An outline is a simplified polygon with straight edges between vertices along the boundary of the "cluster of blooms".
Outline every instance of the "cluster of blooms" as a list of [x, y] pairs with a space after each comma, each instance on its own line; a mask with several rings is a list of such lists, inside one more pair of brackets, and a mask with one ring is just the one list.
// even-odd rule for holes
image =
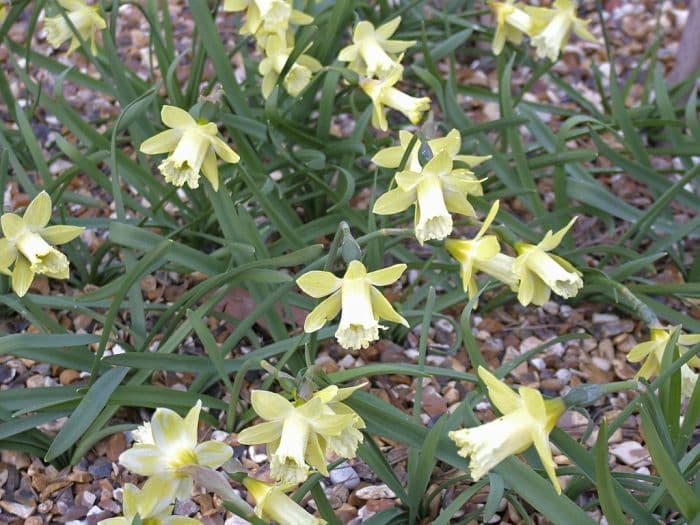
[[[402, 169], [394, 175], [395, 187], [378, 198], [372, 212], [389, 216], [415, 206], [414, 232], [418, 243], [445, 240], [444, 247], [459, 263], [463, 288], [470, 298], [478, 293], [475, 275], [480, 271], [506, 284], [524, 305], [543, 305], [553, 292], [565, 298], [574, 297], [583, 286], [580, 272], [565, 260], [551, 253], [573, 225], [574, 220], [557, 232], [548, 231], [538, 244], [514, 243], [514, 255], [503, 254], [497, 235], [486, 235], [500, 208], [496, 200], [473, 239], [448, 239], [453, 230], [452, 212], [474, 218], [476, 214], [467, 197], [483, 195], [482, 181], [470, 169], [490, 158], [460, 154], [461, 135], [454, 129], [444, 137], [425, 140], [400, 130], [399, 145], [378, 152], [371, 160], [381, 168]], [[294, 503], [284, 492], [306, 479], [312, 469], [326, 476], [328, 455], [352, 459], [363, 436], [364, 420], [344, 402], [357, 388], [328, 387], [306, 397], [289, 400], [278, 394], [255, 389], [250, 397], [253, 408], [264, 422], [242, 431], [237, 438], [244, 444], [266, 444], [274, 485], [248, 477], [242, 482], [257, 503], [256, 515], [282, 524], [309, 525], [325, 523]], [[232, 457], [231, 447], [216, 441], [198, 443], [197, 428], [201, 406], [198, 401], [184, 419], [169, 409], [157, 408], [151, 421], [134, 433], [135, 445], [121, 455], [120, 462], [132, 472], [149, 477], [141, 489], [129, 484], [124, 489], [124, 516], [103, 521], [106, 525], [124, 525], [139, 517], [143, 523], [184, 525], [199, 521], [171, 515], [173, 500], [189, 496], [193, 485], [193, 469], [217, 469]], [[563, 398], [545, 400], [538, 390], [522, 386], [517, 394], [482, 367], [477, 373], [486, 386], [491, 402], [504, 416], [486, 425], [449, 432], [463, 457], [469, 457], [472, 477], [477, 480], [508, 456], [523, 452], [533, 444], [557, 492], [561, 492], [547, 437], [566, 408]], [[313, 333], [342, 313], [335, 337], [345, 349], [365, 348], [379, 337], [380, 319], [410, 326], [376, 287], [394, 284], [406, 270], [405, 263], [369, 272], [360, 260], [351, 260], [342, 278], [325, 271], [311, 271], [297, 278], [298, 287], [314, 298], [326, 297], [305, 319], [304, 331]], [[415, 125], [430, 107], [429, 97], [414, 98], [393, 87], [403, 76], [402, 53], [416, 42], [390, 39], [402, 20], [398, 17], [377, 28], [365, 20], [356, 24], [351, 43], [337, 57], [360, 76], [360, 86], [373, 103], [372, 124], [385, 132], [388, 128], [385, 106], [400, 111]], [[22, 217], [10, 212], [1, 217], [0, 272], [11, 276], [13, 291], [24, 296], [36, 273], [63, 280], [69, 276], [69, 260], [52, 245], [69, 242], [80, 234], [81, 228], [72, 226], [47, 226], [53, 205], [44, 191], [30, 203]], [[289, 0], [224, 0], [224, 11], [246, 11], [241, 34], [254, 36], [265, 56], [260, 65], [263, 97], [268, 98], [286, 67], [283, 86], [291, 96], [298, 96], [322, 66], [315, 58], [302, 53], [288, 65], [295, 46], [291, 25], [311, 24], [313, 18], [294, 9]], [[219, 137], [216, 124], [198, 118], [178, 107], [164, 106], [160, 116], [167, 129], [142, 143], [139, 150], [147, 154], [168, 154], [158, 167], [167, 183], [197, 189], [201, 172], [217, 191], [219, 184], [217, 157], [236, 164], [240, 157]], [[571, 0], [555, 0], [552, 8], [531, 7], [510, 0], [489, 2], [497, 21], [492, 50], [499, 55], [507, 40], [517, 44], [528, 34], [538, 56], [556, 60], [572, 31], [584, 39], [595, 40], [575, 13], [576, 4]], [[69, 54], [88, 41], [94, 55], [98, 33], [107, 26], [98, 9], [80, 0], [57, 0], [65, 11], [44, 21], [49, 43], [55, 47], [70, 39]], [[650, 341], [636, 345], [629, 355], [630, 362], [645, 361], [637, 376], [648, 379], [658, 372], [672, 332], [653, 327]], [[689, 396], [696, 382], [700, 358], [695, 357], [681, 368], [684, 396]], [[700, 341], [700, 335], [679, 335], [679, 352]]]
[[371, 121], [373, 126], [383, 131], [389, 129], [385, 112], [385, 106], [401, 112], [414, 124], [419, 122], [424, 112], [430, 109], [430, 97], [417, 98], [406, 94], [393, 86], [403, 77], [403, 68], [400, 62], [404, 51], [416, 42], [412, 41], [390, 40], [401, 21], [401, 17], [397, 17], [377, 28], [367, 21], [359, 22], [353, 32], [353, 43], [340, 51], [338, 60], [349, 63], [348, 68], [360, 75], [360, 86], [372, 101], [373, 109]]
[[[263, 76], [262, 91], [263, 97], [268, 98], [294, 49], [295, 39], [289, 24], [306, 25], [313, 21], [312, 17], [293, 8], [292, 3], [287, 0], [225, 0], [224, 11], [245, 11], [245, 22], [240, 31], [240, 35], [250, 35], [255, 37], [258, 48], [264, 52], [265, 58], [260, 62], [259, 71]], [[309, 83], [314, 73], [318, 72], [322, 67], [318, 60], [306, 54], [300, 54], [291, 65], [283, 81], [283, 86], [290, 95], [297, 96]]]
[[556, 61], [561, 51], [567, 44], [572, 31], [579, 37], [592, 42], [598, 41], [587, 29], [588, 22], [576, 16], [576, 0], [554, 0], [552, 8], [547, 8], [524, 5], [513, 0], [500, 1], [489, 0], [488, 3], [492, 10], [497, 24], [492, 46], [493, 52], [497, 55], [501, 53], [507, 40], [517, 45], [521, 43], [524, 35], [528, 35], [531, 39], [531, 44], [535, 47], [538, 58], [548, 58], [552, 61]]

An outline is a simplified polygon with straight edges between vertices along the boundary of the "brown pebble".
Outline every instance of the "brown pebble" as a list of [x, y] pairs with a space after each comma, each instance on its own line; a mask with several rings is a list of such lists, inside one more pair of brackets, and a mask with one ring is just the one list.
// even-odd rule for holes
[[59, 378], [61, 385], [69, 385], [76, 381], [80, 378], [80, 374], [78, 371], [71, 369], [65, 369], [60, 373]]

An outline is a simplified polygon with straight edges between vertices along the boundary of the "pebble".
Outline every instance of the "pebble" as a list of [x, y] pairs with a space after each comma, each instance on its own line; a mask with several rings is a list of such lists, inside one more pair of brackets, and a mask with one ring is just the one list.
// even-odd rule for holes
[[359, 498], [365, 500], [388, 499], [395, 498], [396, 496], [394, 492], [385, 484], [373, 485], [363, 487], [357, 490], [354, 494]]
[[89, 472], [94, 478], [98, 479], [107, 478], [111, 475], [112, 471], [112, 462], [105, 458], [99, 458], [94, 464], [88, 467]]
[[359, 475], [357, 473], [347, 462], [344, 462], [330, 472], [330, 479], [333, 485], [342, 485], [349, 489], [353, 489], [359, 485], [360, 481]]
[[21, 504], [16, 502], [4, 501], [0, 501], [0, 507], [5, 511], [9, 513], [19, 517], [25, 519], [29, 518], [36, 508], [36, 506], [30, 506]]
[[534, 358], [530, 360], [530, 364], [538, 370], [542, 372], [545, 368], [545, 363], [544, 359], [540, 358]]
[[90, 507], [95, 503], [96, 497], [92, 492], [86, 490], [86, 491], [81, 492], [79, 497], [76, 503], [82, 505]]
[[190, 499], [184, 500], [177, 500], [174, 509], [174, 514], [182, 516], [191, 516], [199, 510], [199, 506], [195, 502]]
[[625, 441], [610, 448], [610, 453], [612, 454], [622, 461], [626, 465], [637, 467], [642, 467], [651, 465], [650, 457], [646, 448], [636, 441]]
[[596, 356], [592, 356], [592, 363], [599, 369], [608, 372], [611, 368], [611, 364], [609, 360], [601, 357]]
[[571, 379], [572, 375], [572, 372], [567, 368], [559, 368], [555, 373], [555, 377], [563, 384], [568, 384]]
[[250, 522], [244, 519], [234, 515], [233, 517], [227, 519], [224, 523], [224, 525], [250, 525]]

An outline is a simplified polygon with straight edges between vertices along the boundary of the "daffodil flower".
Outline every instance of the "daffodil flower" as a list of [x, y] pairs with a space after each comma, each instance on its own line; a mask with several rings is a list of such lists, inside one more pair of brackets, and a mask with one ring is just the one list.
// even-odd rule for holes
[[264, 46], [268, 35], [277, 35], [280, 39], [285, 40], [289, 29], [289, 24], [304, 25], [313, 22], [313, 17], [294, 9], [290, 0], [225, 0], [223, 7], [224, 11], [236, 12], [246, 10], [246, 20], [240, 31], [240, 35], [254, 35], [260, 45]]
[[373, 208], [375, 214], [386, 215], [398, 213], [415, 204], [415, 235], [421, 245], [427, 240], [440, 240], [445, 238], [452, 232], [453, 222], [450, 212], [458, 213], [468, 216], [475, 216], [475, 211], [467, 199], [467, 195], [483, 195], [481, 181], [475, 178], [472, 172], [467, 169], [454, 169], [450, 154], [447, 149], [443, 149], [426, 164], [420, 172], [407, 170], [397, 173], [395, 179], [398, 187], [389, 191], [378, 198]]
[[555, 0], [552, 9], [533, 7], [525, 7], [526, 12], [531, 16], [532, 26], [530, 33], [532, 37], [532, 43], [535, 47], [538, 58], [548, 58], [553, 61], [557, 60], [560, 52], [567, 44], [572, 31], [580, 38], [597, 43], [597, 39], [587, 30], [588, 21], [576, 17], [576, 0]]
[[197, 121], [186, 111], [178, 107], [166, 105], [161, 109], [161, 119], [168, 129], [148, 139], [141, 144], [140, 151], [147, 154], [155, 154], [170, 153], [159, 165], [159, 171], [163, 174], [165, 181], [179, 187], [187, 183], [190, 188], [197, 188], [199, 184], [200, 170], [213, 186], [214, 190], [218, 190], [219, 182], [217, 155], [227, 163], [238, 163], [239, 157], [218, 135], [216, 124], [205, 121]]
[[309, 513], [284, 493], [284, 487], [282, 486], [263, 482], [253, 478], [248, 477], [243, 480], [243, 484], [256, 502], [255, 513], [260, 519], [271, 520], [281, 525], [324, 525], [327, 523], [323, 519], [317, 518]]
[[[259, 71], [263, 76], [262, 89], [262, 94], [266, 98], [270, 95], [289, 57], [293, 50], [293, 46], [289, 47], [278, 35], [271, 35], [266, 39], [265, 50], [266, 57], [260, 62]], [[305, 54], [298, 56], [285, 76], [283, 83], [286, 91], [293, 96], [297, 96], [309, 83], [313, 74], [321, 69], [322, 65], [314, 58]]]
[[406, 264], [397, 264], [387, 268], [368, 273], [365, 266], [359, 261], [355, 260], [350, 262], [343, 278], [339, 278], [329, 272], [321, 271], [311, 271], [298, 278], [296, 282], [305, 293], [315, 298], [330, 296], [315, 307], [306, 318], [304, 326], [305, 332], [310, 333], [317, 331], [336, 316], [342, 310], [339, 326], [335, 334], [340, 346], [351, 349], [367, 348], [369, 344], [379, 338], [379, 329], [387, 329], [377, 321], [383, 319], [408, 326], [408, 322], [396, 312], [389, 302], [374, 286], [386, 286], [396, 281], [406, 269]]
[[365, 428], [365, 424], [361, 417], [351, 408], [341, 402], [351, 396], [353, 392], [367, 384], [365, 383], [353, 387], [343, 388], [339, 388], [335, 385], [331, 385], [313, 394], [313, 396], [322, 399], [324, 410], [333, 415], [352, 415], [352, 424], [345, 427], [339, 435], [335, 436], [328, 436], [326, 441], [328, 448], [338, 455], [345, 458], [351, 458], [355, 456], [357, 447], [363, 440], [363, 436], [360, 430]]
[[566, 260], [553, 254], [547, 253], [558, 246], [563, 238], [572, 226], [576, 219], [575, 217], [563, 228], [554, 234], [550, 229], [539, 244], [516, 243], [515, 246], [518, 256], [513, 263], [513, 271], [520, 280], [518, 291], [518, 300], [524, 307], [531, 303], [540, 306], [548, 301], [551, 291], [564, 298], [575, 297], [583, 285], [582, 274]]
[[339, 61], [350, 62], [348, 68], [362, 76], [383, 78], [389, 75], [398, 64], [398, 55], [416, 43], [413, 41], [389, 40], [401, 23], [401, 17], [397, 17], [375, 29], [374, 25], [367, 21], [362, 21], [358, 23], [353, 32], [353, 43], [341, 50], [338, 57]]
[[[635, 345], [627, 356], [627, 360], [634, 363], [645, 361], [635, 377], [648, 379], [659, 373], [663, 357], [671, 334], [670, 330], [662, 328], [651, 328], [651, 340]], [[690, 367], [700, 367], [700, 357], [695, 356], [681, 367], [682, 390], [684, 399], [691, 396], [698, 375]], [[682, 355], [688, 351], [688, 347], [700, 343], [700, 334], [680, 334], [678, 338], [679, 353]]]
[[138, 515], [144, 525], [202, 525], [199, 520], [182, 516], [173, 516], [172, 511], [174, 507], [171, 503], [171, 496], [168, 492], [168, 483], [162, 483], [156, 478], [152, 478], [146, 481], [142, 489], [138, 489], [135, 485], [128, 483], [124, 486], [123, 492], [122, 517], [117, 517], [101, 520], [98, 525], [131, 525], [136, 517]]
[[[463, 155], [459, 154], [461, 147], [461, 136], [458, 130], [453, 129], [444, 137], [427, 140], [427, 142], [434, 157], [445, 149], [449, 153], [451, 160], [463, 163], [469, 167], [473, 167], [491, 158], [491, 156], [483, 156]], [[371, 159], [376, 165], [386, 168], [398, 168], [410, 144], [413, 140], [414, 135], [406, 130], [399, 130], [399, 145], [381, 150]], [[417, 172], [421, 170], [421, 165], [419, 161], [419, 151], [422, 143], [417, 139], [407, 158], [406, 169], [412, 171]]]
[[565, 404], [560, 398], [544, 400], [540, 392], [530, 387], [521, 386], [517, 394], [506, 384], [482, 367], [478, 367], [478, 375], [486, 385], [491, 403], [504, 415], [493, 421], [476, 427], [449, 432], [448, 436], [460, 448], [458, 455], [470, 458], [469, 468], [472, 478], [477, 481], [509, 456], [522, 453], [533, 444], [547, 473], [557, 493], [561, 493], [561, 487], [555, 474], [555, 465], [551, 453], [548, 436], [565, 410]]
[[[96, 43], [97, 34], [106, 27], [106, 21], [99, 15], [99, 6], [88, 6], [84, 0], [57, 0], [59, 5], [67, 11], [66, 16], [84, 41], [89, 41], [91, 45], [91, 53], [95, 54], [97, 50]], [[70, 54], [80, 47], [80, 42], [63, 15], [59, 15], [46, 18], [44, 24], [47, 34], [47, 39], [52, 48], [59, 48], [65, 40], [72, 39], [67, 53]]]
[[228, 445], [214, 440], [198, 443], [197, 430], [202, 401], [198, 401], [196, 405], [190, 410], [184, 419], [172, 410], [165, 408], [157, 408], [150, 423], [150, 433], [145, 426], [138, 434], [140, 441], [120, 455], [119, 461], [125, 468], [139, 475], [158, 477], [164, 484], [168, 484], [173, 495], [181, 499], [189, 497], [193, 483], [186, 473], [180, 471], [180, 468], [190, 465], [199, 465], [216, 468], [231, 458], [233, 451]]
[[372, 101], [373, 109], [371, 120], [373, 126], [383, 131], [389, 129], [385, 113], [385, 106], [396, 110], [404, 114], [415, 125], [421, 120], [423, 112], [430, 110], [430, 97], [415, 98], [393, 87], [400, 79], [402, 75], [402, 69], [399, 65], [383, 80], [368, 78], [360, 82], [362, 88]]
[[510, 287], [514, 292], [518, 288], [518, 277], [514, 274], [512, 269], [514, 258], [504, 254], [500, 253], [500, 246], [496, 235], [484, 235], [493, 221], [499, 209], [499, 203], [497, 199], [493, 204], [478, 233], [472, 240], [464, 240], [446, 239], [445, 248], [460, 264], [460, 273], [464, 291], [468, 293], [470, 299], [479, 293], [474, 273], [478, 271], [483, 272], [497, 279]]
[[496, 22], [496, 29], [492, 45], [492, 50], [495, 55], [499, 55], [503, 50], [506, 40], [518, 45], [522, 42], [523, 36], [531, 31], [532, 22], [530, 16], [524, 9], [523, 4], [516, 4], [514, 0], [507, 0], [503, 2], [490, 0], [488, 4], [493, 11]]
[[[48, 194], [43, 190], [28, 205], [22, 217], [9, 212], [0, 217], [0, 224], [4, 237], [0, 239], [0, 273], [11, 276], [12, 288], [18, 296], [25, 296], [36, 274], [41, 274], [54, 279], [67, 279], [69, 275], [69, 261], [65, 255], [51, 246], [68, 243], [80, 235], [82, 227], [63, 225], [47, 226], [51, 216], [52, 204]], [[14, 269], [10, 269], [14, 262]]]
[[265, 422], [243, 430], [238, 435], [239, 442], [245, 444], [266, 444], [270, 461], [270, 473], [273, 479], [292, 484], [301, 483], [306, 479], [310, 465], [327, 477], [328, 473], [325, 457], [328, 439], [332, 437], [338, 437], [355, 424], [355, 413], [335, 414], [319, 395], [306, 402], [292, 403], [280, 395], [273, 392], [254, 390], [251, 395], [251, 403], [255, 411]]

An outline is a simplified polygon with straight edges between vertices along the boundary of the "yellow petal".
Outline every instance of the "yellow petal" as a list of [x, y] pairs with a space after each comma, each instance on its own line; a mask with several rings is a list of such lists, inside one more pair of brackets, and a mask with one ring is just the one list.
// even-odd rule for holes
[[240, 159], [239, 155], [232, 149], [220, 138], [215, 136], [210, 139], [216, 153], [223, 160], [228, 163], [238, 163]]
[[135, 444], [120, 455], [119, 462], [123, 467], [136, 474], [148, 476], [154, 475], [168, 471], [168, 466], [162, 453], [155, 445], [147, 444]]
[[281, 395], [272, 392], [260, 390], [253, 390], [251, 397], [251, 404], [256, 413], [263, 419], [269, 421], [277, 421], [285, 418], [293, 407], [291, 403]]
[[230, 11], [234, 12], [243, 10], [248, 8], [251, 0], [224, 0], [223, 11]]
[[353, 35], [353, 41], [356, 42], [365, 38], [373, 38], [375, 31], [374, 26], [370, 22], [362, 20], [358, 23], [354, 30]]
[[537, 452], [541, 462], [557, 493], [560, 494], [562, 490], [555, 471], [556, 465], [553, 459], [548, 439], [547, 433], [542, 428], [533, 429], [532, 435], [533, 443]]
[[659, 348], [659, 341], [647, 341], [634, 346], [627, 356], [627, 360], [631, 362], [638, 362], [645, 358], [646, 356], [655, 351], [658, 346]]
[[396, 264], [389, 267], [374, 271], [367, 274], [367, 278], [370, 283], [376, 286], [386, 286], [393, 283], [398, 280], [403, 273], [407, 269], [407, 264], [399, 263], [401, 264]]
[[200, 399], [196, 403], [188, 412], [182, 423], [185, 434], [185, 441], [192, 447], [196, 446], [197, 442], [198, 434], [197, 430], [202, 403]]
[[452, 191], [444, 191], [443, 194], [445, 204], [448, 210], [453, 213], [457, 213], [471, 217], [476, 217], [476, 212], [464, 194]]
[[14, 245], [10, 243], [8, 239], [4, 238], [0, 238], [0, 272], [6, 273], [9, 266], [14, 262], [17, 257], [17, 251]]
[[307, 333], [311, 333], [316, 331], [323, 327], [328, 321], [336, 317], [340, 311], [341, 307], [341, 295], [340, 291], [337, 291], [330, 296], [315, 307], [306, 317], [304, 325], [304, 331]]
[[523, 386], [519, 388], [519, 394], [523, 404], [532, 418], [544, 425], [547, 419], [544, 400], [540, 392], [534, 388]]
[[444, 175], [449, 174], [452, 170], [452, 160], [448, 151], [444, 150], [437, 153], [424, 167], [422, 172], [439, 175]]
[[211, 440], [198, 444], [195, 448], [195, 454], [197, 458], [197, 464], [212, 468], [218, 468], [231, 458], [233, 454], [233, 449], [224, 443], [215, 440]]
[[165, 408], [158, 408], [153, 415], [151, 422], [151, 426], [154, 443], [160, 450], [167, 450], [176, 447], [179, 443], [188, 441], [186, 429], [182, 418], [172, 410]]
[[329, 475], [327, 468], [325, 457], [325, 454], [319, 442], [318, 436], [312, 433], [308, 439], [305, 455], [305, 459], [310, 465], [318, 470], [322, 475], [327, 476]]
[[517, 297], [521, 305], [526, 306], [531, 303], [535, 294], [535, 287], [536, 285], [535, 280], [538, 278], [532, 274], [533, 273], [525, 269], [525, 272], [519, 275], [520, 279]]
[[416, 188], [420, 183], [423, 177], [422, 173], [411, 171], [405, 170], [407, 171], [398, 172], [395, 177], [398, 187], [402, 190], [406, 192], [410, 192]]
[[10, 238], [15, 237], [21, 233], [25, 228], [25, 223], [21, 217], [13, 213], [4, 213], [0, 218], [0, 226], [2, 229], [4, 236]]
[[404, 211], [416, 201], [415, 191], [405, 191], [399, 188], [396, 188], [385, 193], [376, 200], [372, 210], [374, 214], [387, 215], [398, 213]]
[[219, 185], [219, 173], [216, 155], [213, 149], [210, 149], [205, 156], [201, 168], [203, 174], [211, 184], [214, 191], [218, 191]]
[[35, 230], [45, 227], [51, 218], [52, 205], [50, 196], [44, 191], [42, 191], [30, 202], [23, 216], [23, 220], [27, 226]]
[[343, 280], [350, 279], [358, 279], [366, 277], [367, 273], [366, 268], [362, 262], [357, 260], [354, 260], [349, 263], [343, 278]]
[[311, 271], [301, 276], [297, 280], [297, 285], [308, 295], [315, 298], [324, 297], [336, 291], [341, 287], [342, 281], [332, 273], [324, 271]]
[[[159, 477], [152, 477], [145, 482], [140, 492], [131, 496], [137, 501], [131, 502], [136, 506], [138, 514], [144, 519], [164, 513], [170, 504], [173, 485]], [[125, 509], [124, 515], [128, 515]]]
[[480, 366], [478, 369], [478, 375], [487, 387], [489, 398], [494, 406], [504, 415], [512, 412], [522, 407], [522, 402], [518, 396], [507, 384], [500, 380], [485, 368]]
[[55, 245], [60, 245], [71, 241], [80, 235], [84, 229], [83, 227], [67, 225], [56, 225], [54, 226], [50, 226], [43, 229], [39, 232], [41, 237], [50, 244]]
[[466, 155], [455, 155], [453, 158], [454, 161], [458, 161], [463, 163], [470, 167], [476, 166], [492, 158], [491, 155], [482, 156]]
[[197, 126], [195, 119], [185, 110], [175, 106], [167, 105], [163, 105], [161, 112], [161, 118], [163, 123], [170, 128], [185, 128]]
[[29, 261], [25, 257], [20, 255], [16, 260], [12, 275], [12, 288], [16, 294], [20, 297], [24, 296], [27, 292], [33, 281], [35, 273], [31, 270]]
[[492, 205], [485, 219], [484, 220], [480, 229], [476, 236], [476, 239], [481, 238], [485, 233], [488, 229], [495, 218], [498, 212], [500, 204], [500, 200], [496, 200]]
[[573, 217], [567, 225], [557, 232], [553, 234], [551, 230], [547, 232], [544, 238], [536, 247], [540, 248], [545, 251], [549, 251], [553, 249], [559, 245], [563, 239], [563, 238], [568, 232], [576, 221], [577, 217]]
[[384, 38], [384, 39], [388, 39], [394, 34], [401, 22], [401, 16], [399, 16], [383, 24], [376, 29], [376, 34]]
[[281, 422], [277, 421], [268, 421], [242, 430], [238, 435], [238, 441], [243, 444], [266, 444], [280, 438], [282, 427]]
[[391, 304], [380, 291], [373, 287], [370, 287], [370, 294], [374, 313], [378, 318], [401, 324], [407, 327], [409, 327], [407, 320], [397, 313]]
[[182, 134], [180, 130], [176, 129], [168, 129], [157, 134], [141, 143], [140, 150], [143, 153], [152, 155], [157, 154], [168, 153], [174, 151]]
[[358, 52], [358, 48], [356, 44], [352, 44], [347, 46], [340, 51], [338, 56], [338, 60], [345, 62], [349, 62], [353, 61], [357, 58]]

